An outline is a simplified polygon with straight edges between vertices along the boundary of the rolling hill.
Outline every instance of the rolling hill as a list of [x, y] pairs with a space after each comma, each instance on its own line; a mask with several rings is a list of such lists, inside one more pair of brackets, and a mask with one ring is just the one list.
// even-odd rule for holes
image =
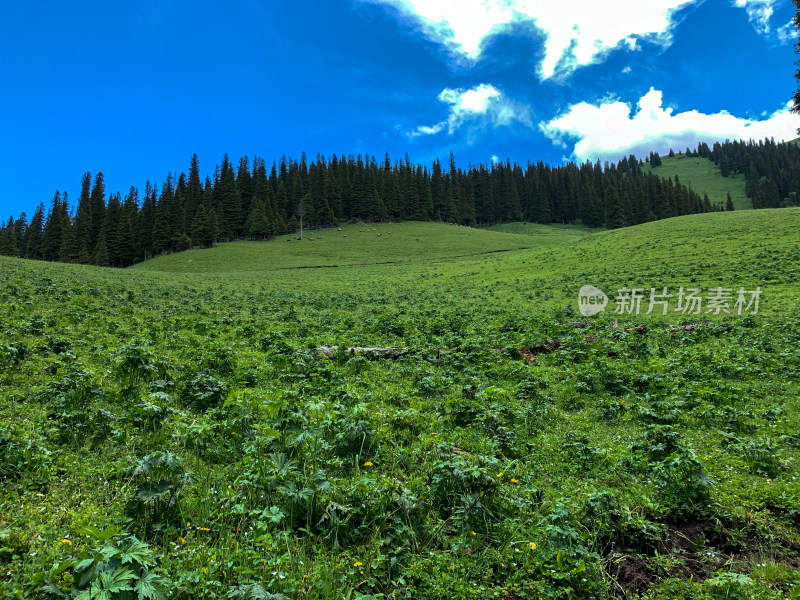
[[665, 178], [678, 178], [682, 184], [687, 185], [700, 194], [707, 193], [712, 203], [725, 205], [728, 192], [731, 196], [735, 210], [743, 210], [752, 209], [752, 202], [745, 194], [745, 177], [743, 173], [722, 177], [719, 167], [709, 159], [698, 156], [687, 156], [683, 153], [676, 153], [674, 157], [665, 156], [661, 157], [662, 165], [654, 168], [647, 162], [642, 169]]
[[[143, 597], [356, 599], [597, 598], [750, 598], [772, 600], [790, 597], [800, 579], [797, 563], [800, 438], [800, 284], [800, 208], [692, 215], [594, 234], [578, 227], [507, 225], [509, 233], [430, 223], [348, 227], [267, 242], [240, 242], [168, 255], [123, 270], [0, 258], [0, 598], [67, 597], [111, 585], [144, 589]], [[586, 318], [578, 314], [577, 291], [589, 283], [613, 296], [620, 287], [762, 289], [759, 314], [602, 314]], [[375, 346], [395, 348], [390, 359], [362, 352]]]

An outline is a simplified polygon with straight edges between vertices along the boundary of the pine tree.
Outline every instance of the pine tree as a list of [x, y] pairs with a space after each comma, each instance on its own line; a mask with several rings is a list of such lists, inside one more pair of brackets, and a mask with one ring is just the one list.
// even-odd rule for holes
[[583, 225], [587, 227], [594, 228], [600, 227], [604, 224], [604, 220], [603, 208], [593, 187], [587, 183], [584, 186], [582, 194], [583, 196]]
[[110, 195], [106, 210], [105, 217], [101, 233], [105, 236], [108, 264], [108, 266], [118, 267], [120, 264], [120, 254], [118, 234], [118, 230], [122, 207], [119, 194], [115, 193]]
[[136, 228], [137, 248], [140, 260], [146, 260], [153, 256], [154, 248], [154, 242], [153, 237], [157, 205], [155, 188], [147, 180], [145, 188], [145, 198], [138, 216]]
[[621, 203], [620, 202], [619, 193], [617, 189], [613, 184], [609, 184], [605, 191], [606, 221], [606, 225], [608, 229], [614, 229], [624, 227], [626, 224], [624, 220]]
[[195, 212], [203, 201], [204, 197], [204, 192], [203, 185], [200, 178], [199, 165], [199, 161], [196, 153], [194, 153], [191, 160], [186, 192], [186, 197], [184, 209], [184, 231], [189, 232], [194, 216]]
[[219, 204], [222, 220], [220, 224], [223, 237], [229, 240], [235, 239], [240, 235], [243, 226], [242, 207], [241, 199], [237, 189], [234, 171], [227, 154], [224, 154], [218, 182], [214, 187], [215, 193], [219, 187]]
[[214, 246], [215, 234], [213, 219], [212, 215], [207, 210], [204, 203], [201, 203], [195, 212], [191, 230], [191, 235], [193, 243], [203, 248], [209, 248]]
[[83, 264], [89, 262], [89, 246], [90, 234], [92, 227], [92, 211], [90, 189], [91, 191], [91, 174], [87, 172], [82, 176], [81, 186], [81, 190], [73, 226], [75, 230], [74, 240], [72, 240], [66, 253], [66, 260]]
[[725, 209], [727, 211], [733, 211], [734, 207], [730, 193], [728, 191]]
[[105, 232], [101, 231], [94, 249], [92, 257], [92, 264], [105, 267], [110, 266], [110, 262]]
[[24, 258], [39, 260], [43, 259], [42, 251], [44, 224], [44, 205], [40, 204], [35, 212], [25, 233], [24, 240]]
[[166, 180], [162, 186], [162, 191], [156, 206], [153, 229], [153, 252], [156, 254], [163, 254], [172, 250], [171, 244], [173, 237], [172, 205], [174, 197], [174, 192], [172, 184], [172, 174], [169, 173]]
[[18, 256], [18, 250], [15, 237], [14, 228], [15, 223], [13, 217], [9, 217], [9, 219], [3, 227], [0, 227], [0, 255], [5, 256]]
[[42, 246], [42, 259], [49, 261], [58, 261], [60, 256], [60, 251], [65, 230], [70, 226], [70, 220], [68, 210], [68, 205], [66, 191], [63, 200], [59, 191], [57, 190], [52, 201], [47, 220], [45, 225]]
[[270, 223], [267, 217], [267, 208], [265, 202], [261, 199], [257, 198], [251, 205], [250, 213], [246, 222], [245, 228], [247, 232], [248, 237], [253, 240], [264, 240], [268, 238], [271, 232]]
[[136, 260], [137, 256], [135, 227], [137, 218], [138, 206], [138, 190], [132, 186], [129, 191], [122, 206], [117, 233], [118, 259], [119, 263], [118, 266], [125, 267], [132, 265]]
[[90, 197], [90, 226], [88, 234], [87, 246], [90, 248], [94, 247], [101, 232], [105, 218], [105, 193], [104, 176], [102, 172], [98, 172], [95, 178]]

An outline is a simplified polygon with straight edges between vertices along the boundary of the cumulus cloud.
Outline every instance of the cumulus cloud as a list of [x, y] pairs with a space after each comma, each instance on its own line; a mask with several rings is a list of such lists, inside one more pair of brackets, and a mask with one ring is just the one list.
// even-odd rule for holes
[[420, 126], [405, 134], [410, 139], [421, 136], [438, 134], [446, 129], [449, 135], [453, 134], [467, 121], [476, 120], [483, 124], [490, 124], [494, 126], [508, 125], [515, 121], [530, 125], [530, 116], [526, 107], [519, 105], [506, 98], [500, 90], [489, 84], [482, 84], [466, 90], [446, 88], [438, 96], [439, 101], [449, 105], [449, 114], [446, 119], [432, 126]]
[[671, 148], [678, 150], [688, 147], [693, 148], [702, 140], [709, 144], [717, 141], [773, 138], [777, 141], [794, 139], [800, 123], [800, 116], [790, 112], [787, 106], [776, 111], [762, 120], [739, 118], [725, 112], [706, 114], [694, 110], [675, 114], [672, 108], [662, 107], [662, 92], [652, 88], [637, 102], [637, 112], [632, 115], [630, 106], [620, 101], [611, 101], [595, 105], [584, 102], [570, 106], [566, 112], [549, 122], [540, 124], [540, 130], [557, 145], [566, 148], [568, 140], [578, 139], [573, 148], [573, 158], [580, 162], [588, 160], [614, 161], [630, 154], [642, 157], [651, 151], [666, 153]]
[[790, 21], [777, 29], [775, 33], [777, 37], [781, 44], [786, 44], [793, 43], [797, 38], [797, 32], [792, 21]]
[[778, 0], [735, 0], [736, 6], [745, 8], [750, 21], [758, 33], [765, 34], [770, 33], [770, 19], [774, 11], [774, 5], [778, 4]]
[[539, 76], [544, 79], [557, 75], [567, 75], [579, 67], [598, 61], [605, 53], [621, 44], [632, 50], [637, 49], [640, 40], [645, 39], [665, 44], [669, 42], [675, 10], [699, 0], [607, 0], [600, 2], [593, 0], [561, 0], [556, 8], [550, 3], [539, 0], [463, 0], [456, 2], [449, 0], [368, 0], [374, 2], [394, 6], [417, 21], [426, 35], [435, 41], [445, 45], [458, 55], [474, 60], [480, 56], [483, 40], [513, 23], [529, 23], [541, 30], [545, 37], [545, 56], [539, 68]]

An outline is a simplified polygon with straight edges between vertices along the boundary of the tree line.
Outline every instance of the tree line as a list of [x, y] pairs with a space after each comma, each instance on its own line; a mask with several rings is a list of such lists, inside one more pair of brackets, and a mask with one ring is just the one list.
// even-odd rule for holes
[[753, 208], [779, 208], [799, 205], [797, 194], [800, 189], [800, 146], [793, 142], [777, 144], [773, 139], [745, 142], [741, 141], [718, 143], [714, 143], [712, 149], [706, 144], [699, 144], [696, 154], [709, 159], [719, 166], [722, 176], [726, 177], [740, 173], [746, 174], [746, 194], [752, 201]]
[[[241, 157], [236, 168], [226, 154], [211, 176], [201, 177], [197, 154], [191, 158], [188, 173], [168, 174], [160, 188], [147, 182], [142, 193], [134, 186], [124, 195], [106, 192], [103, 173], [84, 173], [76, 209], [71, 211], [68, 194], [56, 191], [48, 208], [41, 203], [29, 219], [25, 212], [0, 224], [0, 254], [34, 259], [124, 267], [161, 254], [240, 239], [265, 240], [298, 231], [301, 218], [305, 227], [326, 228], [345, 222], [378, 222], [405, 220], [431, 220], [478, 226], [522, 220], [539, 223], [581, 223], [588, 227], [617, 228], [675, 216], [723, 209], [678, 181], [659, 177], [642, 169], [643, 162], [632, 155], [615, 163], [571, 163], [554, 167], [539, 162], [522, 165], [508, 161], [459, 169], [451, 152], [446, 169], [438, 159], [429, 168], [405, 159], [392, 162], [387, 154], [381, 163], [371, 156], [339, 156], [293, 159], [284, 157], [267, 168], [264, 159]], [[660, 165], [657, 152], [646, 159]]]

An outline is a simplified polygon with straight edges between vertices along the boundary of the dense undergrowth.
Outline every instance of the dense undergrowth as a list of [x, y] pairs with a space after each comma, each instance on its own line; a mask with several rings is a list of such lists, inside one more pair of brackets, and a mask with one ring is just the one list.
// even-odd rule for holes
[[[0, 276], [0, 591], [5, 597], [154, 598], [764, 598], [800, 597], [800, 485], [799, 474], [800, 313], [660, 320], [643, 324], [643, 317], [608, 315], [584, 319], [568, 307], [535, 310], [510, 296], [476, 304], [422, 279], [416, 288], [313, 290], [313, 285], [271, 285], [258, 277], [246, 281], [1, 260]], [[327, 359], [315, 351], [324, 344], [400, 346], [406, 352], [396, 359], [372, 359], [342, 351]], [[785, 306], [796, 305], [790, 269], [775, 275]]]

